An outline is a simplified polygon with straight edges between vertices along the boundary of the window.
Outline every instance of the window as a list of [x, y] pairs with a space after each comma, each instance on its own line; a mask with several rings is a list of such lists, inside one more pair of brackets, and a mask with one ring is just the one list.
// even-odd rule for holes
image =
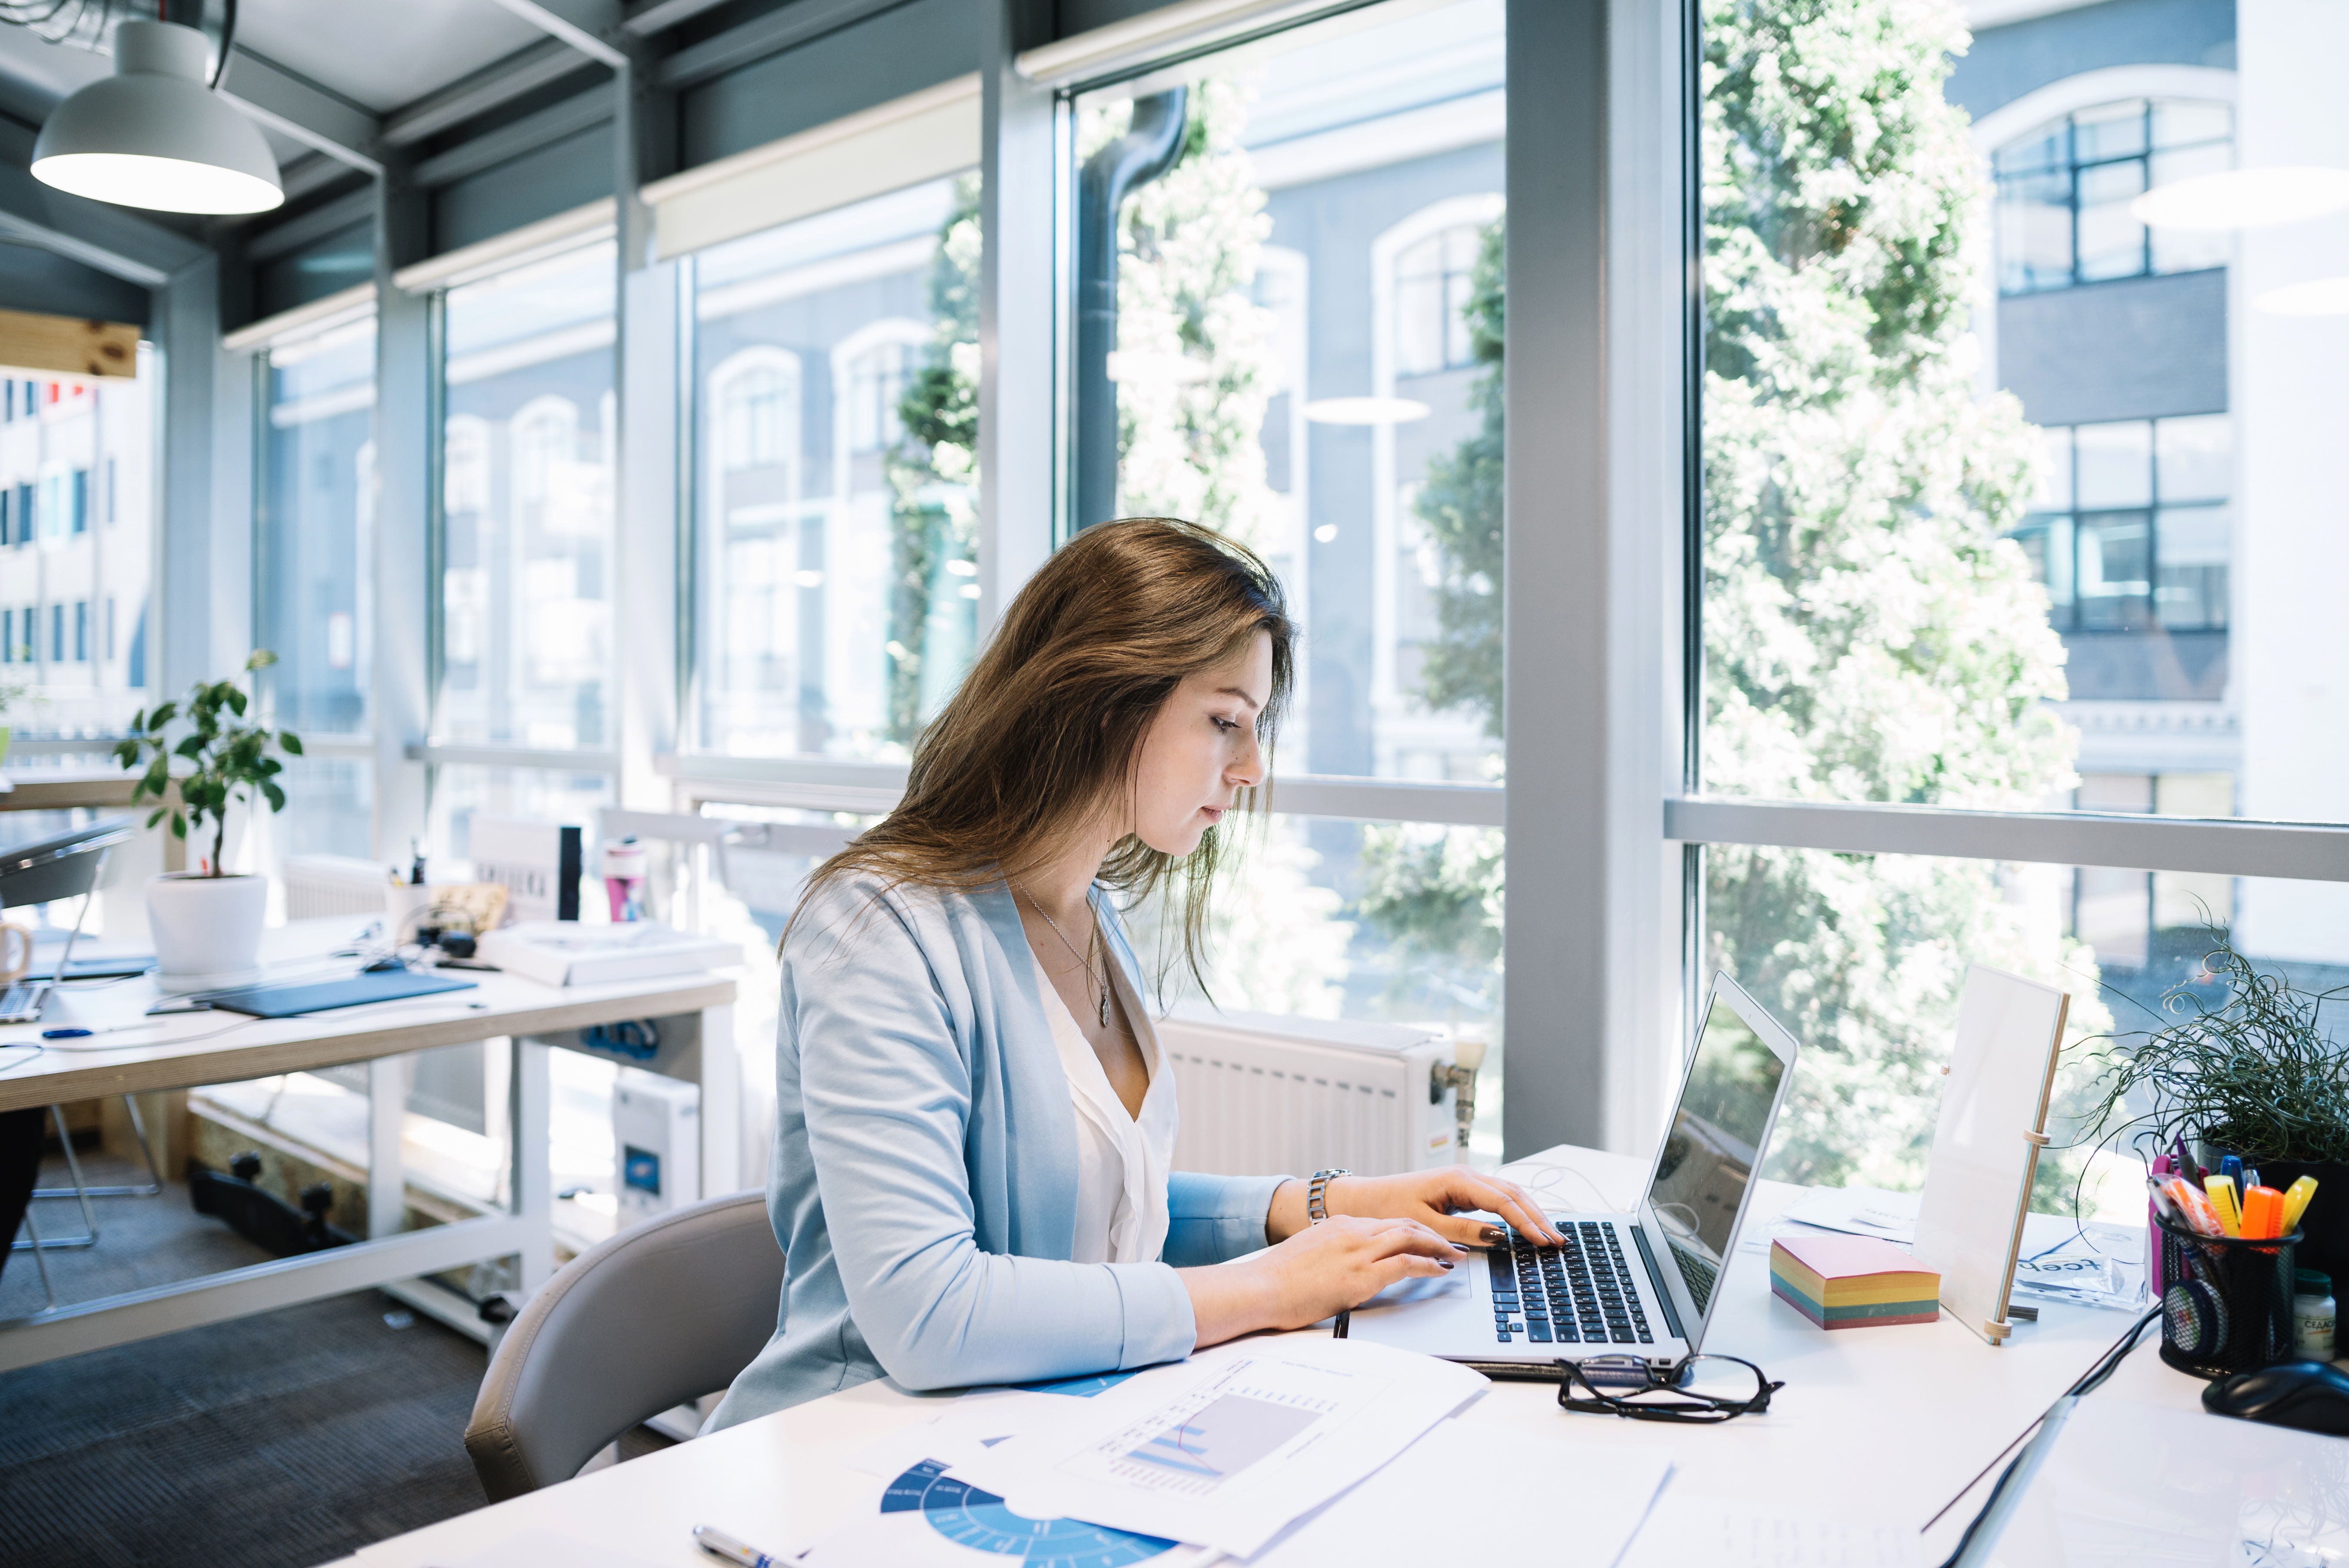
[[36, 519], [35, 487], [29, 483], [21, 483], [16, 487], [17, 527], [15, 542], [21, 547], [31, 542], [34, 536]]
[[1475, 362], [1470, 312], [1475, 266], [1482, 249], [1482, 226], [1463, 222], [1444, 228], [1400, 251], [1393, 263], [1394, 335], [1397, 373], [1407, 377], [1467, 367]]
[[[2225, 694], [2230, 552], [2231, 421], [2222, 414], [2045, 428], [2041, 489], [2022, 526], [2014, 531], [2049, 598], [2051, 624], [2065, 636], [2069, 691], [2075, 698], [2220, 700]], [[2161, 643], [2159, 647], [2117, 648], [2110, 634]]]
[[693, 259], [697, 428], [693, 707], [699, 747], [733, 755], [900, 758], [968, 665], [976, 641], [976, 179], [941, 179], [704, 250]]
[[61, 603], [54, 603], [49, 606], [50, 648], [49, 656], [51, 661], [61, 663], [65, 660], [65, 606]]
[[76, 535], [88, 531], [89, 473], [86, 469], [75, 469], [70, 475], [70, 531]]
[[281, 660], [265, 676], [277, 721], [305, 735], [362, 732], [367, 727], [369, 672], [360, 627], [370, 611], [375, 502], [375, 321], [371, 312], [295, 341], [273, 345], [257, 366], [266, 401], [261, 430], [262, 470], [256, 499], [256, 645], [272, 649]]
[[445, 322], [440, 676], [434, 730], [436, 740], [563, 749], [611, 747], [613, 645], [614, 250], [605, 242], [450, 290], [442, 300]]
[[12, 609], [0, 610], [0, 663], [13, 663], [17, 661], [17, 650], [16, 612]]
[[76, 662], [86, 662], [88, 658], [88, 603], [85, 600], [77, 600], [73, 607], [73, 657]]
[[2044, 126], [1995, 154], [2001, 291], [2012, 294], [2127, 277], [2196, 270], [2226, 264], [2226, 236], [2148, 228], [2130, 212], [2130, 203], [2153, 187], [2230, 166], [2233, 115], [2225, 104], [2138, 98], [2076, 112]]
[[[1209, 984], [1220, 1004], [1324, 1016], [1382, 1017], [1498, 1036], [1503, 899], [1500, 570], [1506, 7], [1496, 0], [1368, 10], [1079, 94], [1072, 104], [1076, 327], [1070, 525], [1154, 513], [1199, 520], [1248, 542], [1278, 573], [1302, 630], [1298, 698], [1279, 739], [1278, 775], [1347, 779], [1317, 804], [1299, 781], [1232, 882]], [[1404, 780], [1479, 788], [1440, 821], [1428, 797], [1399, 792]], [[1498, 1052], [1480, 1089], [1480, 1149], [1497, 1150]], [[1112, 170], [1143, 172], [1112, 189]]]
[[[2179, 76], [2127, 6], [1982, 26], [1967, 45], [1898, 7], [1870, 14], [1867, 70], [1846, 27], [1820, 29], [1765, 8], [1714, 7], [1704, 24], [1702, 546], [1690, 553], [1702, 611], [1693, 798], [1667, 804], [1671, 837], [1699, 844], [1697, 989], [1716, 964], [1747, 984], [1804, 1038], [1797, 1178], [1913, 1186], [1934, 1088], [1920, 1043], [1942, 1036], [1968, 962], [1997, 963], [2065, 987], [2075, 1031], [2138, 1027], [2166, 985], [2192, 978], [2207, 921], [2230, 924], [2241, 951], [2291, 975], [2333, 983], [2349, 889], [2255, 876], [2265, 839], [2229, 818], [2338, 823], [2341, 798], [2318, 736], [2341, 723], [2340, 699], [2299, 673], [2338, 656], [2313, 565], [2329, 561], [2330, 424], [2344, 412], [2325, 347], [2293, 315], [2328, 308], [2308, 293], [2318, 231], [2307, 222], [2232, 222], [2234, 138], [2271, 165], [2327, 162], [2303, 116], [2334, 89], [2307, 50], [2349, 44], [2349, 16], [2320, 38], [2245, 34], [2237, 106], [2147, 96], [2044, 119], [2037, 106], [2135, 74]], [[2190, 273], [2098, 301], [2029, 297], [2078, 284]], [[1966, 306], [1971, 255], [1987, 259], [2004, 295], [1992, 314]], [[1848, 160], [1822, 136], [1863, 111], [1879, 136]], [[2187, 178], [2216, 181], [2189, 209], [2158, 198]], [[1976, 157], [1996, 173], [1996, 211], [1974, 205]], [[1766, 85], [1793, 78], [1819, 84], [1798, 102]], [[2136, 870], [2112, 870], [2119, 842], [2144, 847]], [[2310, 831], [2309, 865], [2332, 863], [2327, 835]]]

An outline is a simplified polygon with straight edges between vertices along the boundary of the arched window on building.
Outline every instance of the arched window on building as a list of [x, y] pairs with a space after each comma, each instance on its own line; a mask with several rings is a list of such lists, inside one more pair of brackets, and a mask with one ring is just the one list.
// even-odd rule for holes
[[2228, 259], [2229, 234], [2147, 228], [2129, 211], [2132, 201], [2154, 187], [2231, 167], [2233, 109], [2223, 102], [2141, 97], [2076, 110], [2047, 122], [1995, 151], [1999, 292], [2018, 294], [2135, 276], [2195, 271], [2224, 265]]
[[1397, 375], [1422, 375], [1465, 366], [1473, 361], [1472, 346], [1465, 315], [1484, 223], [1469, 221], [1446, 226], [1401, 249], [1394, 258], [1392, 289]]

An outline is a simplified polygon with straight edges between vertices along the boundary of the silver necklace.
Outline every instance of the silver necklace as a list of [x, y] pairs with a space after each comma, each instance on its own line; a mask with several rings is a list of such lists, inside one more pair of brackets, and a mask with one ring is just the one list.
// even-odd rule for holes
[[[1089, 993], [1096, 987], [1096, 978], [1092, 961], [1091, 949], [1098, 936], [1097, 924], [1089, 934], [1089, 944], [1087, 952], [1080, 953], [1033, 894], [1015, 879], [1012, 884], [1028, 897], [1030, 903], [1071, 954], [1077, 958], [1087, 978]], [[1100, 993], [1098, 1016], [1101, 1025], [1106, 1028], [1109, 995], [1108, 982], [1103, 978], [1098, 982]]]

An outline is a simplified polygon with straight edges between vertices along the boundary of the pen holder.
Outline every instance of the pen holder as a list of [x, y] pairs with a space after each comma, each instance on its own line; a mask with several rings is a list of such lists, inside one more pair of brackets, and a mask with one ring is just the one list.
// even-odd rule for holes
[[2301, 1233], [2264, 1239], [2202, 1236], [2165, 1218], [2159, 1220], [2163, 1319], [2162, 1359], [2177, 1368], [2209, 1379], [2258, 1368], [2291, 1356], [2294, 1343], [2292, 1312], [2295, 1250]]

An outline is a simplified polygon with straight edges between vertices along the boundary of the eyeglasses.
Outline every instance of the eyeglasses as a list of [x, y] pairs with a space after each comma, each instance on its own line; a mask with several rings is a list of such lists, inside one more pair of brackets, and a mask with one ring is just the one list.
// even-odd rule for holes
[[1745, 1414], [1766, 1412], [1771, 1396], [1785, 1386], [1783, 1381], [1769, 1381], [1759, 1367], [1738, 1357], [1694, 1354], [1661, 1371], [1636, 1357], [1602, 1357], [1562, 1364], [1565, 1378], [1557, 1395], [1560, 1408], [1585, 1413], [1602, 1413], [1632, 1419], [1706, 1424], [1720, 1423]]

